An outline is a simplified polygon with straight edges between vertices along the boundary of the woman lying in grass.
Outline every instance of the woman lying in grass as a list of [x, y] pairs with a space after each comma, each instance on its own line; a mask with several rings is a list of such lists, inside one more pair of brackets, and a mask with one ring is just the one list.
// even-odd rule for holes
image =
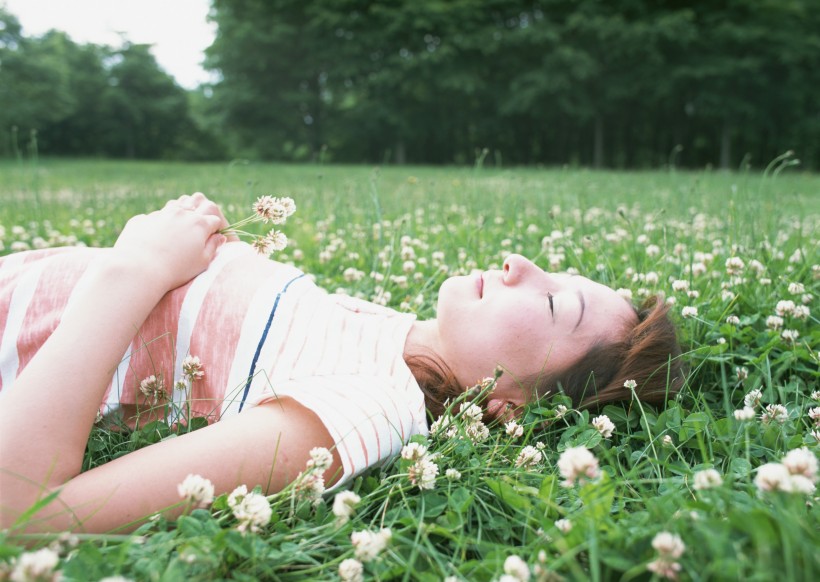
[[[580, 407], [631, 398], [623, 382], [633, 378], [639, 398], [659, 404], [676, 393], [682, 381], [675, 331], [660, 300], [652, 300], [638, 311], [611, 289], [580, 276], [546, 273], [518, 254], [507, 257], [501, 270], [447, 279], [440, 289], [436, 320], [423, 321], [365, 301], [325, 293], [298, 269], [262, 258], [250, 246], [220, 234], [228, 225], [219, 208], [199, 193], [168, 203], [163, 210], [130, 219], [112, 249], [61, 249], [15, 254], [0, 260], [0, 506], [3, 528], [12, 528], [37, 501], [58, 490], [57, 498], [24, 518], [26, 531], [82, 530], [94, 533], [132, 527], [159, 511], [175, 517], [183, 510], [176, 487], [191, 473], [207, 477], [221, 494], [243, 484], [271, 493], [281, 490], [303, 470], [315, 446], [332, 451], [329, 483], [338, 484], [395, 455], [413, 434], [427, 432], [427, 420], [441, 414], [446, 402], [498, 368], [504, 372], [483, 402], [487, 419], [513, 417], [528, 401], [561, 389]], [[180, 437], [161, 441], [81, 474], [84, 451], [93, 423], [114, 410], [129, 427], [158, 419], [180, 423], [198, 415], [219, 422]]]

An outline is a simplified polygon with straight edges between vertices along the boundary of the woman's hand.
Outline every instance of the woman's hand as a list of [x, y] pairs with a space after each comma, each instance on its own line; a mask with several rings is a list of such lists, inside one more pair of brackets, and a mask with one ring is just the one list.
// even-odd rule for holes
[[146, 215], [137, 215], [128, 221], [114, 246], [114, 256], [130, 269], [142, 270], [149, 281], [162, 285], [166, 291], [184, 284], [205, 270], [213, 259], [219, 246], [226, 241], [226, 237], [218, 232], [229, 224], [218, 207], [199, 192], [190, 196], [186, 195], [167, 203], [163, 209]]

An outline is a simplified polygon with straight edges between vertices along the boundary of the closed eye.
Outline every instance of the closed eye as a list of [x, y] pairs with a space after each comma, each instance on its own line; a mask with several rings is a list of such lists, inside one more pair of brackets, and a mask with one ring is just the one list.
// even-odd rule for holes
[[548, 298], [550, 310], [553, 318], [554, 320], [554, 313], [553, 296], [552, 294], [548, 292]]

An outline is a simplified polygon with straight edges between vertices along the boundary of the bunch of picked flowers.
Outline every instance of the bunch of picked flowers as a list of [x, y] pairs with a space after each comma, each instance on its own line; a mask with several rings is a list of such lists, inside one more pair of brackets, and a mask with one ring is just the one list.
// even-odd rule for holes
[[245, 236], [253, 239], [252, 246], [261, 255], [268, 256], [274, 251], [280, 251], [287, 247], [288, 241], [287, 237], [281, 230], [271, 229], [265, 236], [260, 236], [241, 230], [245, 225], [255, 222], [270, 223], [274, 225], [282, 225], [296, 211], [295, 201], [289, 197], [275, 197], [266, 195], [258, 198], [252, 206], [254, 213], [220, 231], [224, 234], [233, 234], [240, 237]]

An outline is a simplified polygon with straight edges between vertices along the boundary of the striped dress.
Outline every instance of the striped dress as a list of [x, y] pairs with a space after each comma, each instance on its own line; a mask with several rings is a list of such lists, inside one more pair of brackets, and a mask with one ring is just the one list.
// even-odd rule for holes
[[[412, 435], [427, 432], [423, 394], [403, 359], [403, 347], [415, 317], [343, 295], [329, 295], [298, 269], [263, 258], [242, 242], [224, 244], [208, 269], [189, 283], [166, 294], [140, 328], [113, 373], [100, 407], [103, 414], [122, 405], [138, 405], [142, 422], [156, 417], [174, 421], [192, 414], [216, 421], [277, 397], [288, 396], [317, 414], [335, 441], [345, 471], [341, 483], [396, 454]], [[13, 390], [16, 377], [56, 327], [76, 285], [91, 261], [109, 250], [68, 248], [25, 252], [0, 258], [0, 407], [4, 391]], [[201, 358], [205, 376], [182, 389], [173, 387], [184, 378], [181, 362], [190, 354]], [[157, 400], [140, 391], [140, 382], [153, 374], [164, 387]]]

